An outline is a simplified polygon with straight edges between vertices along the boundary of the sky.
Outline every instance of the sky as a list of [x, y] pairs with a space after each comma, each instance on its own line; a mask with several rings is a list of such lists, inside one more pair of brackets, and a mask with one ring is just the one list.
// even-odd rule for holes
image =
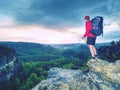
[[110, 42], [114, 40], [116, 41], [120, 39], [120, 0], [0, 0], [0, 41], [4, 41], [23, 42], [32, 42], [46, 44], [59, 44], [80, 43], [84, 43], [84, 40], [80, 40], [83, 35], [85, 31], [84, 20], [84, 16], [88, 15], [92, 18], [91, 19], [95, 17], [96, 16], [103, 16], [104, 18], [104, 33], [103, 37], [101, 36], [97, 37], [97, 43], [108, 42]]

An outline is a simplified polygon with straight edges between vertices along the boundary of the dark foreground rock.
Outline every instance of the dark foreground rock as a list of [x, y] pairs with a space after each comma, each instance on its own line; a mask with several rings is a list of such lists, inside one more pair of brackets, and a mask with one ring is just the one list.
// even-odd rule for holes
[[113, 63], [109, 63], [109, 62], [98, 59], [100, 60], [95, 61], [97, 62], [93, 62], [89, 61], [88, 63], [88, 66], [90, 70], [89, 72], [83, 72], [79, 70], [74, 70], [58, 68], [51, 68], [49, 72], [48, 71], [48, 75], [47, 79], [42, 81], [31, 90], [120, 90], [120, 60], [117, 61]]

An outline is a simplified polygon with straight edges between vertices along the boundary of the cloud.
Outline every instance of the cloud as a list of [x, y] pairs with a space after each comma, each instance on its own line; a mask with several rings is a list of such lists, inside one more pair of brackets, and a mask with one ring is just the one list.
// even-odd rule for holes
[[105, 34], [105, 39], [114, 39], [119, 38], [120, 40], [120, 30], [116, 30], [109, 32]]
[[[93, 11], [93, 14], [98, 15], [102, 15], [108, 18], [114, 19], [112, 18], [118, 17], [115, 15], [119, 15], [120, 16], [118, 13], [120, 13], [119, 11], [120, 7], [119, 2], [120, 4], [120, 0], [104, 0], [104, 2], [101, 2], [94, 6], [91, 10], [92, 13]], [[114, 15], [116, 16], [113, 16]]]
[[12, 27], [11, 29], [7, 28], [0, 28], [0, 41], [18, 41], [16, 42], [20, 41], [29, 42], [34, 42], [48, 44], [55, 43], [53, 44], [57, 43], [55, 44], [64, 43], [73, 43], [77, 42], [77, 40], [74, 33], [71, 32], [66, 30], [67, 31], [63, 31], [53, 30], [51, 29], [38, 26], [31, 26], [27, 25], [29, 26], [20, 26], [16, 28], [17, 27]]
[[[114, 38], [119, 38], [120, 18], [120, 10], [119, 12], [120, 7], [119, 2], [120, 4], [120, 0], [6, 0], [0, 0], [0, 29], [3, 29], [0, 34], [3, 38], [4, 40], [5, 35], [7, 36], [13, 37], [12, 39], [18, 40], [22, 40], [24, 39], [30, 41], [30, 40], [42, 42], [77, 42], [77, 38], [85, 32], [83, 17], [88, 14], [92, 18], [98, 15], [100, 15], [104, 17], [104, 36], [103, 41]], [[52, 34], [54, 37], [54, 33], [60, 37], [66, 37], [66, 39], [53, 39]], [[41, 34], [44, 34], [52, 36], [48, 38], [49, 37]], [[6, 34], [7, 31], [11, 32], [9, 34], [11, 35]], [[33, 29], [34, 26], [38, 27], [39, 25], [39, 28], [35, 28]], [[17, 33], [18, 37], [14, 34]], [[25, 26], [30, 26], [32, 27], [27, 27]], [[19, 28], [22, 27], [24, 28]], [[50, 31], [48, 30], [51, 29]]]
[[[85, 12], [89, 11], [88, 7], [89, 8], [92, 8], [95, 4], [96, 6], [99, 0], [93, 0], [93, 2], [90, 1], [92, 0], [75, 0], [77, 1], [71, 0], [16, 0], [8, 0], [10, 1], [1, 0], [0, 3], [1, 12], [7, 14], [11, 15], [14, 20], [19, 24], [38, 24], [47, 26], [56, 27], [58, 26], [59, 28], [61, 27], [74, 26], [78, 26], [81, 21], [79, 20], [83, 20], [84, 11]], [[100, 2], [102, 2], [101, 0]], [[86, 12], [85, 14], [87, 14]]]

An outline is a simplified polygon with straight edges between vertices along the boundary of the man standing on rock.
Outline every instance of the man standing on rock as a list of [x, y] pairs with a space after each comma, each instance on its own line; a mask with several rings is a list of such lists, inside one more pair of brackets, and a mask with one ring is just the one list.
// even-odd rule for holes
[[86, 29], [85, 33], [82, 38], [83, 39], [87, 38], [87, 44], [90, 50], [91, 56], [92, 56], [92, 60], [90, 61], [96, 61], [97, 54], [95, 46], [94, 47], [96, 40], [96, 36], [89, 31], [92, 30], [92, 24], [90, 20], [90, 17], [89, 16], [85, 16], [84, 19], [86, 24], [85, 25], [85, 29]]

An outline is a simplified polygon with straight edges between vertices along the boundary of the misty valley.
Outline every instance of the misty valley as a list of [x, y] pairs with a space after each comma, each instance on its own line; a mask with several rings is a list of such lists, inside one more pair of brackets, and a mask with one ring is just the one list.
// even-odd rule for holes
[[[91, 58], [90, 55], [90, 53], [88, 47], [84, 44], [77, 44], [79, 43], [73, 44], [48, 44], [50, 45], [44, 44], [33, 43], [19, 42], [0, 42], [0, 90], [29, 90], [35, 86], [38, 83], [43, 80], [47, 78], [48, 72], [51, 68], [56, 67], [62, 68], [65, 69], [82, 70], [83, 72], [87, 72], [89, 69], [87, 65], [88, 60]], [[100, 58], [107, 61], [112, 62], [113, 62], [120, 59], [120, 40], [118, 41], [113, 41], [109, 43], [104, 43], [96, 44], [96, 47]]]

